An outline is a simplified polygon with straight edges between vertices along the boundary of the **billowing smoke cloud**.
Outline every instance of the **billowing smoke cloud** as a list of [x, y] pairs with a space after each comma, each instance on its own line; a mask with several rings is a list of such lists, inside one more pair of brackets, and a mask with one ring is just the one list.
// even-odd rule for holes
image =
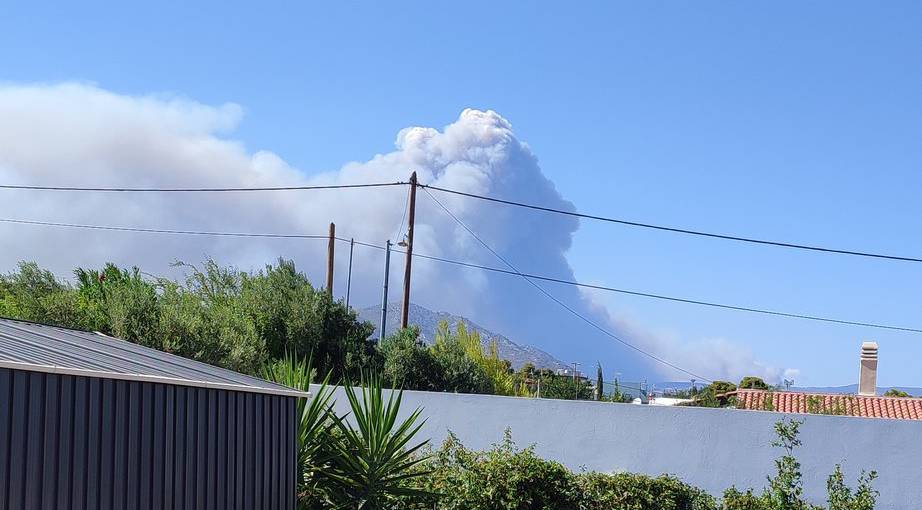
[[[396, 150], [319, 175], [306, 176], [272, 152], [250, 152], [227, 136], [241, 120], [241, 108], [232, 104], [214, 107], [175, 97], [134, 97], [115, 94], [90, 85], [68, 83], [50, 86], [0, 86], [0, 182], [55, 185], [239, 187], [400, 181], [416, 170], [422, 182], [469, 192], [524, 200], [572, 210], [541, 171], [531, 150], [516, 138], [509, 122], [493, 111], [466, 110], [443, 130], [419, 127], [406, 128], [397, 135]], [[377, 244], [400, 239], [406, 201], [406, 187], [351, 190], [207, 194], [89, 194], [0, 190], [0, 217], [92, 224], [221, 231], [323, 234], [334, 221], [339, 235]], [[519, 278], [421, 260], [414, 261], [413, 300], [430, 308], [463, 314], [514, 339], [543, 348], [564, 361], [601, 362], [626, 374], [641, 374], [653, 367], [666, 377], [679, 374], [652, 364], [567, 313]], [[154, 274], [168, 274], [173, 260], [196, 262], [207, 256], [251, 270], [282, 257], [291, 258], [317, 282], [322, 281], [326, 252], [324, 241], [194, 237], [94, 231], [0, 224], [0, 269], [9, 270], [21, 259], [36, 261], [64, 276], [75, 266], [97, 266], [107, 261], [138, 266]], [[574, 276], [565, 256], [579, 223], [573, 218], [536, 213], [433, 192], [442, 203], [520, 270], [569, 279]], [[703, 350], [665, 343], [606, 316], [575, 288], [541, 284], [577, 311], [614, 327], [627, 338], [679, 364], [687, 363], [712, 376], [748, 374], [778, 375], [725, 343]], [[425, 194], [419, 193], [415, 250], [420, 253], [494, 266], [502, 265]], [[351, 303], [361, 306], [379, 303], [384, 258], [379, 250], [356, 246]], [[338, 244], [336, 295], [344, 295], [348, 245]], [[398, 298], [404, 257], [395, 255], [391, 275], [393, 300]]]

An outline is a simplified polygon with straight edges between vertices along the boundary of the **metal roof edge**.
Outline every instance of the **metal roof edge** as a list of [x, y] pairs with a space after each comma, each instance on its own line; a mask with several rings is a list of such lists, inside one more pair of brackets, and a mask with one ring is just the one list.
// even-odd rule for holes
[[268, 388], [228, 383], [219, 383], [151, 375], [110, 372], [50, 365], [37, 364], [6, 360], [0, 360], [0, 368], [4, 368], [37, 372], [121, 380], [157, 383], [245, 392], [285, 396], [290, 397], [307, 398], [311, 397], [311, 393], [290, 389], [282, 389]]

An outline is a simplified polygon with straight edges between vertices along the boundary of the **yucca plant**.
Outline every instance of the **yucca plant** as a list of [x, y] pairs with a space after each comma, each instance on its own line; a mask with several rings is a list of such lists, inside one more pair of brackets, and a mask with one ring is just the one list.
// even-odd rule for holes
[[333, 417], [339, 437], [333, 444], [334, 452], [330, 460], [330, 468], [326, 475], [333, 483], [333, 499], [339, 507], [372, 510], [391, 508], [399, 501], [409, 498], [420, 500], [429, 497], [430, 493], [413, 485], [416, 480], [428, 474], [419, 464], [428, 458], [418, 451], [429, 442], [427, 440], [409, 447], [410, 442], [426, 421], [419, 418], [422, 410], [418, 408], [405, 419], [398, 422], [398, 416], [403, 394], [402, 390], [391, 390], [385, 398], [381, 376], [364, 376], [358, 392], [348, 381], [344, 388], [351, 408], [349, 417]]
[[[327, 487], [323, 477], [332, 453], [330, 448], [332, 433], [335, 421], [331, 419], [333, 390], [328, 384], [330, 376], [328, 372], [317, 390], [309, 399], [297, 399], [296, 414], [299, 418], [297, 462], [299, 508], [306, 509], [318, 507], [320, 503], [328, 498]], [[307, 393], [315, 376], [311, 358], [300, 360], [290, 356], [264, 367], [264, 378]]]

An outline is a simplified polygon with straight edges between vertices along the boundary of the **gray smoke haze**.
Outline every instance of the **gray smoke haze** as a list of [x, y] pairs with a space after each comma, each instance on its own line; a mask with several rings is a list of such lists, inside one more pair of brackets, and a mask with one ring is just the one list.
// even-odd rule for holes
[[[229, 136], [242, 119], [242, 108], [233, 104], [210, 106], [179, 97], [119, 95], [91, 85], [68, 83], [53, 85], [0, 85], [0, 183], [92, 186], [266, 186], [399, 181], [415, 170], [423, 183], [572, 210], [574, 205], [564, 199], [542, 172], [531, 149], [515, 137], [511, 124], [496, 112], [468, 109], [442, 130], [415, 126], [399, 131], [394, 151], [326, 173], [307, 176], [268, 150], [251, 152]], [[224, 231], [321, 234], [335, 221], [338, 235], [376, 244], [398, 239], [406, 202], [406, 187], [337, 191], [204, 194], [83, 194], [0, 190], [0, 217], [108, 225]], [[663, 377], [686, 379], [685, 375], [647, 361], [568, 314], [521, 279], [419, 259], [414, 261], [413, 300], [425, 307], [465, 315], [517, 341], [543, 348], [561, 359], [593, 363], [597, 360], [628, 375], [644, 375], [653, 370]], [[155, 274], [174, 275], [168, 264], [175, 260], [197, 262], [208, 256], [243, 269], [257, 269], [281, 256], [292, 259], [316, 282], [322, 282], [326, 253], [325, 241], [193, 237], [107, 232], [0, 224], [0, 270], [11, 270], [19, 260], [33, 260], [66, 277], [75, 266], [98, 266], [107, 261], [136, 266]], [[579, 224], [574, 218], [542, 214], [433, 192], [449, 209], [520, 270], [572, 280], [574, 276], [566, 255]], [[616, 311], [604, 309], [576, 288], [541, 284], [562, 301], [642, 347], [704, 376], [733, 378], [753, 374], [777, 380], [782, 371], [758, 364], [746, 348], [724, 340], [683, 341], [645, 333], [642, 326], [618, 320]], [[500, 263], [421, 191], [419, 195], [415, 250], [419, 253], [501, 267]], [[379, 303], [384, 257], [379, 250], [355, 247], [352, 304], [359, 306]], [[336, 295], [345, 295], [347, 245], [337, 245]], [[399, 299], [403, 256], [394, 254], [391, 299]]]

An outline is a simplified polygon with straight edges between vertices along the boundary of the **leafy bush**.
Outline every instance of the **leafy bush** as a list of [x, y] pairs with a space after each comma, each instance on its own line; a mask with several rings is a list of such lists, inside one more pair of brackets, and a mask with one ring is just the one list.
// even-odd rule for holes
[[579, 496], [579, 510], [711, 510], [717, 507], [714, 498], [703, 491], [687, 484], [672, 476], [652, 477], [640, 474], [622, 473], [612, 475], [594, 472], [581, 474], [576, 477], [576, 489]]
[[468, 450], [452, 433], [424, 467], [427, 471], [425, 487], [434, 495], [425, 501], [405, 502], [401, 508], [436, 508], [443, 510], [715, 510], [716, 500], [704, 492], [670, 476], [653, 477], [630, 473], [612, 474], [590, 472], [575, 474], [559, 463], [543, 459], [536, 454], [533, 447], [518, 449], [508, 429], [502, 442], [483, 452]]
[[873, 480], [877, 477], [877, 473], [873, 471], [869, 473], [863, 471], [859, 478], [859, 484], [854, 493], [844, 482], [844, 478], [840, 466], [836, 465], [834, 472], [828, 477], [827, 486], [829, 510], [874, 510], [876, 499], [880, 493], [872, 488]]
[[507, 430], [503, 441], [486, 452], [472, 451], [464, 447], [454, 435], [450, 435], [426, 467], [432, 471], [427, 478], [426, 488], [437, 495], [437, 507], [441, 510], [516, 510], [520, 509], [549, 510], [576, 508], [578, 502], [573, 491], [574, 476], [561, 464], [543, 459], [536, 455], [533, 448], [517, 449], [511, 437], [511, 432]]
[[390, 383], [393, 388], [402, 388], [411, 390], [440, 391], [445, 385], [440, 364], [433, 354], [431, 349], [419, 340], [419, 328], [414, 326], [400, 330], [381, 341], [378, 346], [382, 359], [384, 381]]
[[[794, 455], [794, 450], [801, 445], [799, 438], [799, 427], [804, 422], [793, 420], [781, 420], [775, 424], [776, 440], [771, 444], [784, 449], [784, 455], [776, 460], [776, 474], [768, 479], [768, 485], [760, 496], [755, 495], [751, 489], [741, 493], [735, 486], [724, 492], [721, 510], [823, 510], [823, 507], [813, 505], [804, 501], [801, 465]], [[876, 472], [861, 473], [858, 488], [853, 492], [845, 483], [841, 468], [837, 465], [833, 473], [827, 480], [828, 510], [874, 510], [878, 493], [873, 489], [872, 482], [877, 476]]]

